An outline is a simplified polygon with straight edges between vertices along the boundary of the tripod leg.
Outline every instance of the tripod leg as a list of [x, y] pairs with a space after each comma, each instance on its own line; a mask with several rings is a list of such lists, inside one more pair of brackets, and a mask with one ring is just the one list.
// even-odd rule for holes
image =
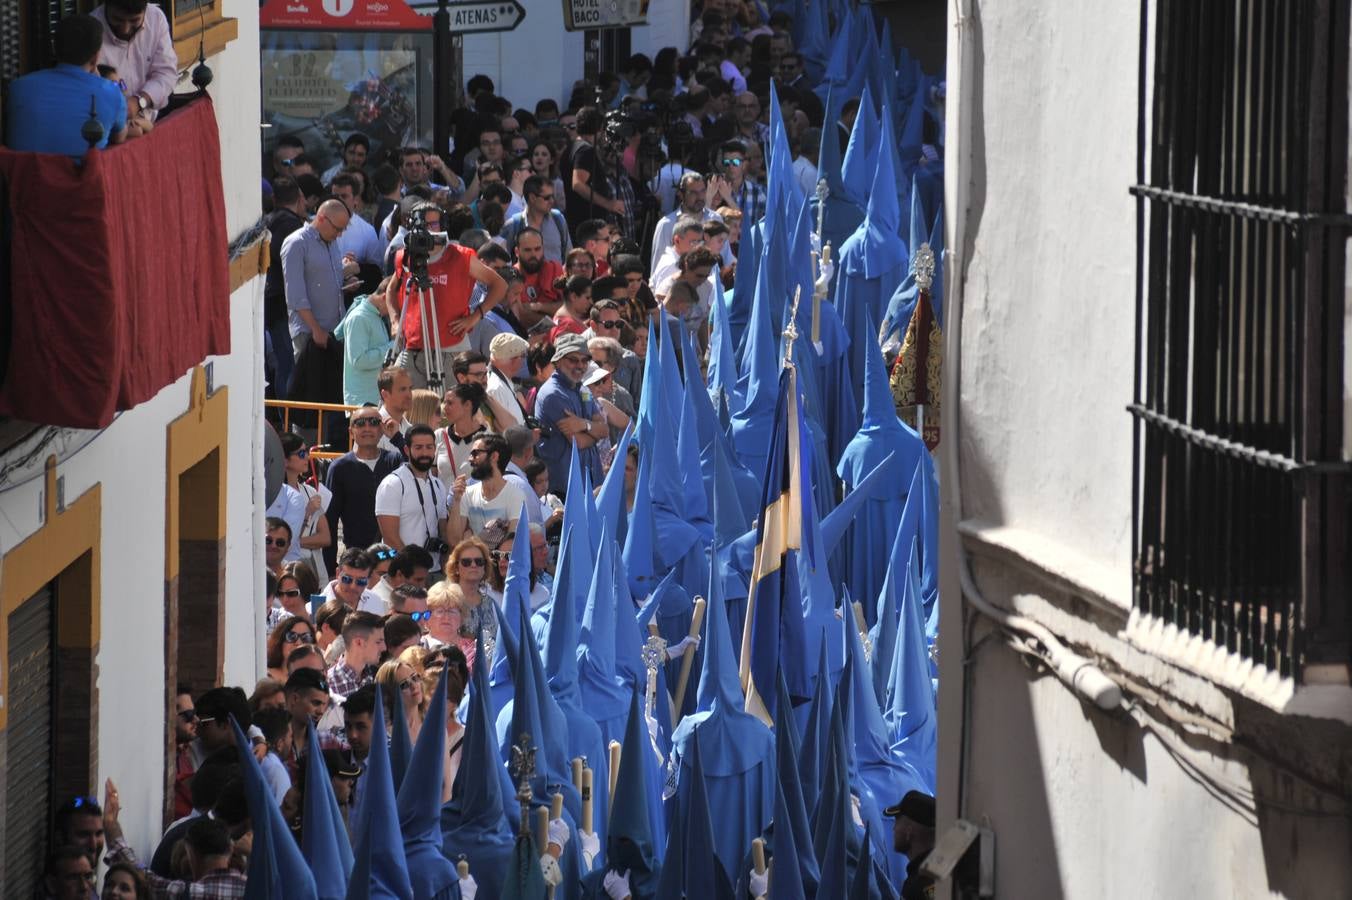
[[[431, 312], [432, 320], [431, 337], [435, 349], [436, 381], [436, 387], [439, 391], [443, 385], [444, 375], [439, 323], [434, 290], [428, 290], [427, 294]], [[429, 360], [429, 382], [431, 379], [431, 370], [432, 364]]]
[[439, 377], [434, 381], [432, 354], [430, 347], [435, 334], [435, 328], [429, 330], [428, 321], [428, 308], [426, 292], [419, 286], [414, 285], [414, 289], [417, 293], [417, 298], [420, 315], [420, 324], [423, 334], [423, 345], [424, 367], [427, 380], [429, 387], [440, 387]]

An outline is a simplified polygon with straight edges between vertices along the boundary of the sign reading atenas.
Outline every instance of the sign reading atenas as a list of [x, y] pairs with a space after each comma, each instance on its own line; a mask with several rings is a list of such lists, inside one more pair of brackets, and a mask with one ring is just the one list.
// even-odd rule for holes
[[645, 23], [649, 0], [563, 0], [564, 18], [564, 28], [569, 31], [636, 25]]

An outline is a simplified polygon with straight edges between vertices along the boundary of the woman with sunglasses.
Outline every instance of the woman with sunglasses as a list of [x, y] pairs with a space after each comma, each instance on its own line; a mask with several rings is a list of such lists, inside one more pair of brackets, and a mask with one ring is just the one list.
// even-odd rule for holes
[[285, 667], [285, 660], [290, 651], [300, 644], [315, 644], [315, 635], [313, 627], [309, 621], [303, 618], [293, 616], [282, 620], [272, 631], [267, 641], [267, 654], [268, 676], [284, 684], [288, 677]]
[[293, 500], [282, 517], [288, 522], [295, 537], [285, 558], [287, 562], [301, 560], [308, 561], [321, 582], [329, 580], [322, 551], [333, 542], [325, 512], [332, 495], [328, 488], [322, 484], [317, 488], [303, 479], [311, 473], [309, 449], [299, 435], [288, 431], [279, 437], [285, 455], [285, 484], [299, 495], [299, 503]]
[[452, 551], [447, 571], [449, 581], [457, 586], [463, 594], [464, 623], [461, 628], [462, 636], [472, 642], [476, 636], [481, 636], [485, 647], [491, 658], [493, 648], [497, 641], [499, 621], [497, 607], [487, 593], [487, 567], [489, 560], [489, 549], [479, 538], [471, 536], [458, 543]]
[[394, 712], [396, 708], [395, 695], [399, 693], [410, 739], [415, 742], [424, 722], [428, 701], [424, 693], [422, 675], [410, 664], [398, 659], [392, 659], [383, 663], [377, 671], [376, 682], [380, 687], [388, 713], [386, 721], [392, 724]]
[[274, 627], [279, 622], [289, 616], [310, 619], [309, 598], [319, 590], [317, 577], [308, 562], [292, 562], [285, 564], [278, 578], [276, 595], [278, 603], [269, 613], [269, 627]]

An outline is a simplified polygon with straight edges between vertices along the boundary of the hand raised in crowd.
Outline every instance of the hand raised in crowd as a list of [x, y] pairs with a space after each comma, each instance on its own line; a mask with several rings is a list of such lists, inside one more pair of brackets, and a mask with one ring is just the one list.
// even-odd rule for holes
[[310, 499], [307, 504], [306, 510], [304, 515], [306, 519], [315, 514], [322, 507], [322, 498], [320, 494], [316, 492]]
[[451, 505], [458, 504], [459, 500], [464, 496], [468, 486], [468, 476], [465, 474], [460, 474], [455, 479], [452, 488], [452, 500]]
[[386, 437], [393, 438], [400, 430], [400, 423], [397, 419], [387, 416], [383, 416], [381, 423], [381, 428]]
[[105, 830], [111, 824], [117, 824], [120, 811], [120, 802], [119, 795], [114, 783], [109, 777], [105, 782], [103, 811]]

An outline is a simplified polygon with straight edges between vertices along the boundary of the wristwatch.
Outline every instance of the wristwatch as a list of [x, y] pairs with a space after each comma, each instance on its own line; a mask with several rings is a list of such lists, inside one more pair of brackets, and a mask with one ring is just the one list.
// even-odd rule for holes
[[136, 97], [138, 104], [139, 110], [143, 112], [150, 108], [150, 103], [144, 94], [138, 94]]
[[586, 433], [591, 434], [592, 430], [592, 422], [589, 420], [587, 420], [585, 429]]

